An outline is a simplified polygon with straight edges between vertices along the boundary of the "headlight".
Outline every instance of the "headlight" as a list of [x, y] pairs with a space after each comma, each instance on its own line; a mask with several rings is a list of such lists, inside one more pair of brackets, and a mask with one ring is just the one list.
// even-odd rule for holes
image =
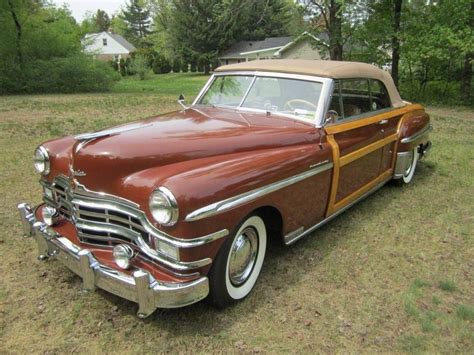
[[44, 175], [47, 175], [50, 171], [50, 166], [49, 155], [47, 151], [43, 146], [39, 146], [35, 151], [34, 156], [34, 164], [36, 171]]
[[174, 225], [177, 221], [179, 212], [176, 199], [175, 198], [171, 191], [164, 187], [160, 187], [152, 193], [150, 197], [149, 204], [149, 208], [152, 215], [155, 220], [161, 225], [170, 226]]

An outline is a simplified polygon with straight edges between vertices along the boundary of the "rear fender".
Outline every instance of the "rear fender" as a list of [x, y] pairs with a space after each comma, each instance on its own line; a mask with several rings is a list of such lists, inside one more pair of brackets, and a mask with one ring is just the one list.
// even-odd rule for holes
[[430, 123], [430, 117], [423, 109], [419, 109], [405, 114], [402, 118], [401, 125], [399, 131], [399, 135], [398, 152], [409, 152], [418, 146], [427, 144], [429, 139]]

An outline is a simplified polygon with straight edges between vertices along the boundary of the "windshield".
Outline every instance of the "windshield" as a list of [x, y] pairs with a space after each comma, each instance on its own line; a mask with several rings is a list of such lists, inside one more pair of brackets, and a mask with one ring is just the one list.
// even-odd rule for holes
[[226, 75], [224, 76], [217, 76], [202, 97], [198, 103], [207, 105], [224, 106], [247, 109], [259, 110], [289, 115], [300, 118], [314, 121], [322, 88], [322, 83], [296, 79], [274, 77], [245, 75]]

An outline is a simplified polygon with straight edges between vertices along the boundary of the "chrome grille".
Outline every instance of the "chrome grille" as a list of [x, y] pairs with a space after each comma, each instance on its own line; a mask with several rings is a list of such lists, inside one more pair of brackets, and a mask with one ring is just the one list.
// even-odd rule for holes
[[107, 246], [111, 246], [125, 242], [135, 244], [140, 246], [144, 242], [154, 248], [154, 239], [144, 228], [139, 218], [139, 212], [136, 207], [126, 201], [103, 194], [87, 192], [73, 191], [68, 178], [64, 176], [57, 176], [50, 187], [53, 191], [55, 199], [54, 204], [59, 213], [67, 219], [75, 224], [79, 238], [82, 242], [96, 245]]
[[128, 213], [122, 211], [118, 211], [114, 204], [100, 206], [89, 197], [75, 194], [73, 201], [76, 219], [76, 226], [80, 239], [85, 242], [93, 244], [106, 245], [114, 245], [118, 243], [129, 242], [136, 244], [140, 237], [148, 243], [151, 244], [153, 238], [145, 231], [138, 218]]
[[69, 180], [66, 177], [58, 176], [55, 180], [51, 187], [53, 191], [53, 194], [55, 198], [56, 208], [60, 214], [68, 220], [72, 220], [73, 212], [71, 201], [72, 200], [71, 196]]

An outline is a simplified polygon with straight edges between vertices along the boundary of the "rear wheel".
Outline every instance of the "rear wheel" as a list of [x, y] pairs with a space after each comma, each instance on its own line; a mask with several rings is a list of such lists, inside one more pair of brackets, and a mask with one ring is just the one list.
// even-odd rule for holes
[[416, 147], [412, 150], [411, 155], [411, 162], [409, 166], [400, 179], [396, 180], [395, 180], [397, 184], [401, 186], [401, 185], [408, 184], [412, 181], [416, 168], [416, 167], [419, 157], [418, 147]]
[[241, 223], [233, 237], [226, 240], [221, 248], [214, 262], [209, 275], [210, 290], [209, 299], [211, 303], [218, 307], [222, 308], [238, 301], [246, 297], [252, 290], [259, 276], [263, 263], [265, 255], [267, 240], [267, 234], [264, 222], [258, 215], [252, 215], [246, 219]]

